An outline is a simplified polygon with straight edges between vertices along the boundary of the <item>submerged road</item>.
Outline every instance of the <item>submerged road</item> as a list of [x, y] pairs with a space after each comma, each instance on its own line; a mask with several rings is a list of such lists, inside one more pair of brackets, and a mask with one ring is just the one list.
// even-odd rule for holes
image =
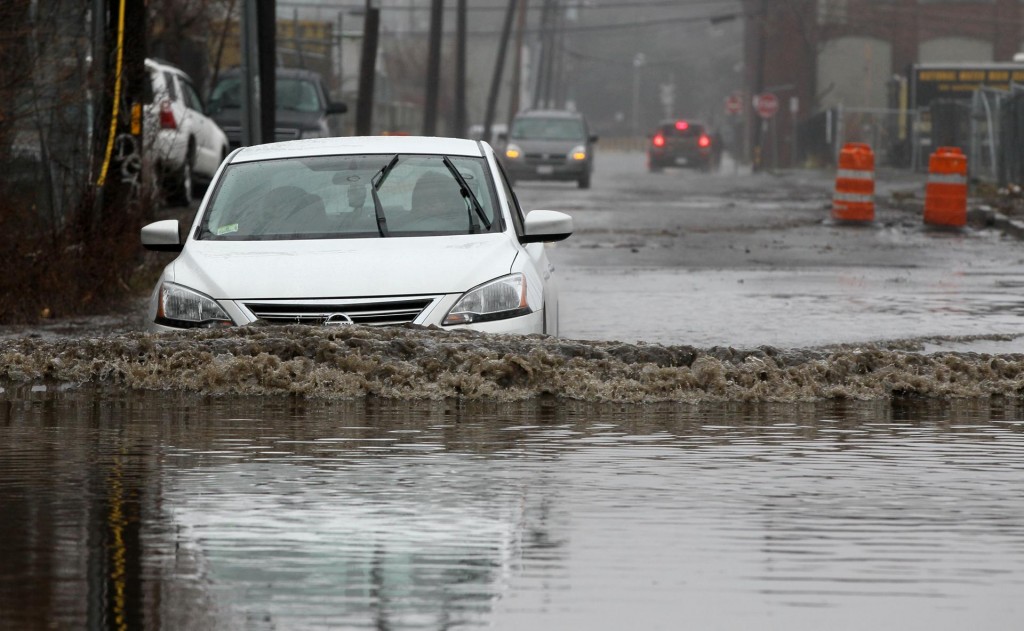
[[397, 328], [250, 327], [153, 336], [141, 333], [142, 315], [84, 319], [0, 334], [0, 395], [7, 380], [12, 384], [105, 384], [137, 390], [173, 389], [210, 394], [296, 394], [317, 398], [454, 399], [515, 401], [547, 396], [586, 401], [801, 401], [846, 398], [1019, 396], [1024, 385], [1024, 257], [1021, 242], [993, 228], [969, 226], [954, 232], [925, 228], [919, 204], [891, 201], [923, 190], [923, 178], [910, 173], [880, 176], [876, 221], [866, 226], [837, 225], [830, 220], [831, 176], [828, 172], [738, 173], [728, 164], [721, 173], [646, 172], [642, 154], [601, 154], [591, 190], [579, 190], [573, 184], [523, 182], [516, 188], [525, 208], [565, 210], [575, 216], [576, 234], [549, 248], [561, 288], [561, 339]]
[[[829, 217], [833, 175], [824, 171], [798, 171], [775, 174], [744, 172], [728, 163], [715, 175], [683, 170], [647, 173], [642, 153], [599, 153], [592, 189], [579, 191], [572, 183], [520, 182], [516, 189], [525, 210], [540, 208], [568, 211], [574, 218], [577, 232], [567, 241], [551, 246], [550, 255], [561, 281], [561, 335], [577, 339], [741, 347], [769, 345], [789, 348], [913, 339], [926, 341], [924, 348], [1016, 353], [1024, 349], [1024, 295], [1024, 244], [998, 230], [971, 226], [959, 231], [936, 230], [923, 225], [920, 212], [925, 180], [916, 174], [882, 172], [878, 175], [876, 221], [866, 226], [836, 225]], [[893, 200], [915, 194], [917, 203]]]
[[[925, 179], [921, 174], [881, 171], [877, 177], [876, 222], [863, 226], [837, 225], [829, 219], [833, 181], [831, 172], [808, 170], [753, 174], [726, 161], [719, 173], [706, 174], [683, 169], [648, 174], [642, 152], [598, 152], [592, 189], [580, 190], [572, 183], [520, 181], [515, 188], [525, 210], [544, 208], [571, 213], [577, 230], [569, 240], [548, 246], [561, 290], [561, 337], [576, 340], [750, 349], [765, 346], [798, 349], [885, 342], [889, 347], [929, 351], [973, 351], [996, 354], [1024, 352], [1024, 243], [996, 229], [970, 225], [959, 232], [928, 229], [920, 219]], [[142, 297], [138, 312], [0, 328], [0, 338], [16, 338], [31, 334], [47, 338], [139, 331], [142, 327]]]

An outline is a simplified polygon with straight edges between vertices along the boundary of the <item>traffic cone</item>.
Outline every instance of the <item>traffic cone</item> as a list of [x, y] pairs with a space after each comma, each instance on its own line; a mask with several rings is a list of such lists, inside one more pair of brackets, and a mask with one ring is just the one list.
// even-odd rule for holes
[[924, 210], [924, 222], [938, 226], [961, 227], [966, 226], [967, 190], [967, 158], [958, 147], [940, 147], [930, 155], [928, 180], [926, 186]]
[[874, 173], [874, 153], [866, 143], [847, 143], [840, 151], [838, 168], [836, 176], [832, 214], [833, 220], [853, 222], [869, 222], [874, 220], [874, 194], [875, 190]]

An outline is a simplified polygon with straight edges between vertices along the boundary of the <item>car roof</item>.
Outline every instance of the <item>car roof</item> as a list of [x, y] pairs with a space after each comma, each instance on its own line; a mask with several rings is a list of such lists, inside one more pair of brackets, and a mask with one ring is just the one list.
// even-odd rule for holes
[[[278, 66], [276, 69], [276, 76], [280, 77], [295, 78], [305, 78], [313, 80], [319, 80], [323, 77], [320, 73], [310, 70], [298, 68], [291, 68]], [[241, 68], [236, 65], [218, 74], [221, 77], [233, 77], [241, 74]]]
[[408, 136], [355, 136], [307, 139], [264, 144], [241, 148], [231, 159], [232, 163], [290, 158], [337, 155], [388, 154], [431, 154], [482, 157], [483, 153], [477, 141], [459, 138]]
[[694, 119], [682, 117], [681, 118], [665, 119], [658, 126], [673, 126], [680, 121], [684, 121], [691, 126], [701, 126], [706, 127], [708, 126], [706, 122], [700, 119]]
[[529, 118], [534, 117], [557, 118], [570, 118], [579, 119], [584, 118], [582, 114], [578, 112], [569, 110], [527, 110], [516, 115], [516, 118]]
[[163, 59], [150, 57], [144, 59], [144, 65], [150, 68], [174, 72], [187, 76], [188, 76], [181, 68]]

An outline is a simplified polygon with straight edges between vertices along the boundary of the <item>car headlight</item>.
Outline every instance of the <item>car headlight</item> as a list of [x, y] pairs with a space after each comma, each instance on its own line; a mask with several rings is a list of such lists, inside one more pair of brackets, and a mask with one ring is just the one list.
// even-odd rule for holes
[[528, 293], [526, 277], [518, 272], [483, 284], [465, 293], [451, 309], [442, 322], [443, 325], [468, 324], [498, 320], [526, 315], [536, 310], [530, 302], [530, 297]]
[[510, 159], [516, 160], [522, 156], [522, 151], [517, 145], [513, 144], [508, 144], [505, 150], [505, 156]]
[[180, 285], [164, 281], [159, 288], [157, 309], [155, 323], [178, 328], [210, 328], [233, 325], [232, 321], [220, 305], [210, 297]]
[[580, 145], [575, 147], [570, 151], [568, 155], [569, 159], [579, 161], [585, 160], [587, 157], [587, 151], [585, 146]]

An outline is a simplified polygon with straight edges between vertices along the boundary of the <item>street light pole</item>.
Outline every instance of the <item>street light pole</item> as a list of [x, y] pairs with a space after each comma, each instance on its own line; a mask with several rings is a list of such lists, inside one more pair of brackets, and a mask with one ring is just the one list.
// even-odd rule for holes
[[641, 71], [646, 62], [646, 56], [641, 52], [637, 52], [633, 59], [633, 65], [634, 69], [633, 76], [633, 93], [632, 116], [632, 131], [635, 136], [640, 134], [639, 114], [640, 104], [640, 85]]

